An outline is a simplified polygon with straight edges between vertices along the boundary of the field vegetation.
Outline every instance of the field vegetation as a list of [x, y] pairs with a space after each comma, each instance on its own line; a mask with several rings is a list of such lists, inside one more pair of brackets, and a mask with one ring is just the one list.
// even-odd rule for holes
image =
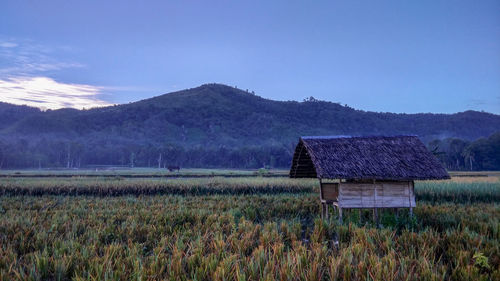
[[288, 170], [278, 169], [214, 169], [192, 168], [182, 168], [177, 171], [170, 171], [165, 168], [138, 168], [101, 166], [96, 168], [76, 169], [30, 169], [8, 170], [0, 170], [0, 177], [76, 177], [80, 176], [93, 177], [131, 177], [136, 178], [145, 177], [205, 177], [222, 176], [226, 177], [251, 176], [288, 176]]
[[[36, 177], [4, 178], [0, 183], [0, 195], [30, 195], [34, 196], [51, 195], [91, 195], [104, 196], [141, 195], [160, 195], [164, 194], [179, 195], [207, 195], [226, 194], [231, 195], [258, 194], [304, 193], [319, 192], [317, 180], [311, 179], [268, 178], [262, 177], [242, 177], [234, 178], [216, 177], [165, 179], [157, 178], [125, 178], [119, 176], [115, 177], [76, 177], [64, 178]], [[456, 203], [471, 203], [482, 202], [489, 203], [500, 202], [500, 182], [497, 177], [470, 177], [466, 178], [454, 178], [448, 181], [428, 181], [416, 182], [415, 191], [417, 200], [433, 203], [451, 202]]]
[[344, 223], [340, 225], [335, 218], [325, 221], [320, 219], [316, 181], [279, 178], [230, 178], [160, 179], [96, 178], [75, 177], [71, 178], [3, 178], [0, 186], [0, 280], [500, 280], [500, 182], [498, 177], [470, 177], [441, 182], [420, 182], [416, 184], [417, 205], [411, 218], [405, 210], [385, 210], [380, 214], [381, 227], [374, 226], [369, 210], [350, 210], [346, 212]]

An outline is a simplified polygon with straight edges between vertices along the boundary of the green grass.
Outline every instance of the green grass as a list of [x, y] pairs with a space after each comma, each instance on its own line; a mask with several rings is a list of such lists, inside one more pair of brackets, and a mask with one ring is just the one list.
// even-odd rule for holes
[[219, 177], [209, 178], [158, 179], [135, 179], [115, 177], [111, 178], [89, 178], [75, 177], [73, 178], [6, 178], [0, 181], [0, 195], [89, 195], [106, 196], [139, 195], [174, 194], [187, 195], [232, 194], [249, 194], [262, 193], [267, 194], [312, 192], [317, 185], [317, 181], [311, 179], [299, 180], [284, 178], [264, 178], [260, 177], [230, 178]]
[[445, 202], [465, 203], [484, 202], [500, 202], [500, 181], [492, 182], [447, 182], [430, 181], [426, 182], [418, 182], [415, 187], [416, 200], [436, 203]]
[[[253, 177], [229, 178], [221, 177], [199, 178], [166, 179], [160, 178], [130, 178], [114, 177], [108, 178], [102, 177], [90, 178], [82, 177], [60, 178], [28, 178], [5, 178], [0, 181], [0, 195], [31, 195], [35, 196], [48, 195], [84, 195], [107, 196], [138, 195], [157, 195], [161, 194], [184, 195], [243, 194], [305, 193], [318, 191], [318, 181], [313, 179], [297, 179]], [[490, 182], [470, 181], [459, 182], [455, 181], [430, 181], [416, 182], [415, 191], [417, 201], [425, 201], [431, 203], [452, 202], [456, 203], [495, 202], [500, 202], [500, 180]]]
[[[146, 177], [151, 176], [208, 176], [252, 176], [266, 174], [279, 176], [288, 175], [289, 170], [285, 169], [272, 169], [268, 170], [252, 169], [213, 169], [191, 168], [183, 168], [179, 171], [171, 172], [164, 168], [144, 168], [140, 167], [136, 168], [114, 167], [102, 167], [89, 169], [31, 169], [9, 170], [0, 170], [0, 176], [68, 176], [142, 176]], [[500, 172], [496, 171], [476, 171], [474, 172], [460, 171], [458, 172], [450, 172], [450, 176], [465, 177], [500, 177]]]
[[113, 167], [107, 167], [109, 168], [87, 169], [35, 169], [13, 170], [0, 170], [0, 176], [55, 176], [53, 177], [62, 176], [131, 176], [138, 177], [142, 176], [146, 177], [151, 176], [258, 176], [263, 174], [273, 176], [271, 175], [276, 175], [280, 176], [284, 175], [288, 175], [289, 170], [275, 169], [266, 170], [252, 169], [212, 169], [190, 168], [183, 168], [179, 171], [175, 171], [171, 172], [164, 168], [159, 169], [155, 168], [135, 168]]

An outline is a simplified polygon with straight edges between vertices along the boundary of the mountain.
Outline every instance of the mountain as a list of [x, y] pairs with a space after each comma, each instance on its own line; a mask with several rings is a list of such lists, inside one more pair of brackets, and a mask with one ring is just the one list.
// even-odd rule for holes
[[26, 117], [34, 115], [41, 112], [39, 109], [31, 107], [14, 105], [2, 102], [0, 102], [0, 131], [8, 127]]
[[167, 94], [133, 103], [86, 110], [64, 109], [43, 111], [33, 108], [0, 103], [0, 145], [4, 144], [4, 156], [9, 145], [26, 152], [28, 156], [18, 155], [3, 166], [74, 166], [94, 164], [121, 164], [156, 165], [161, 155], [162, 163], [177, 163], [184, 166], [211, 166], [244, 167], [268, 165], [287, 166], [294, 146], [299, 136], [306, 135], [386, 135], [407, 134], [418, 135], [425, 143], [435, 139], [454, 138], [473, 140], [488, 136], [500, 130], [500, 116], [483, 112], [469, 111], [453, 114], [403, 114], [368, 112], [355, 109], [335, 103], [313, 100], [302, 102], [269, 100], [239, 89], [219, 84], [206, 84], [199, 87]]

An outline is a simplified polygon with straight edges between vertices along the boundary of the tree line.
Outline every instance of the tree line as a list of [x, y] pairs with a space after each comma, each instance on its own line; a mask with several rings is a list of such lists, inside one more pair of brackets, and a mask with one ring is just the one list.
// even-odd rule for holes
[[247, 146], [235, 148], [229, 148], [224, 146], [208, 148], [198, 145], [187, 148], [174, 144], [155, 145], [151, 144], [142, 145], [131, 143], [114, 143], [110, 142], [97, 145], [92, 143], [75, 140], [42, 140], [33, 143], [26, 139], [0, 139], [0, 169], [39, 168], [83, 168], [98, 165], [107, 165], [137, 167], [149, 167], [164, 168], [170, 165], [185, 167], [238, 168], [288, 167], [291, 157], [291, 149], [280, 146]]
[[471, 170], [475, 171], [480, 170], [500, 170], [500, 131], [487, 138], [482, 138], [475, 141], [470, 141], [454, 138], [449, 138], [441, 140], [434, 140], [428, 143], [428, 147], [439, 159], [448, 170], [456, 170], [458, 171]]
[[[83, 168], [96, 165], [110, 165], [136, 167], [149, 167], [164, 168], [169, 165], [175, 165], [183, 167], [232, 168], [260, 168], [264, 167], [281, 168], [289, 167], [294, 149], [294, 144], [277, 146], [256, 146], [228, 147], [222, 145], [218, 147], [207, 147], [200, 145], [191, 146], [187, 148], [174, 143], [157, 144], [151, 143], [136, 143], [130, 140], [119, 140], [84, 138], [70, 140], [51, 138], [31, 139], [24, 136], [14, 138], [0, 138], [0, 169], [37, 168]], [[429, 142], [428, 147], [438, 158], [448, 170], [500, 170], [500, 131], [487, 138], [470, 141], [455, 138], [439, 139]]]

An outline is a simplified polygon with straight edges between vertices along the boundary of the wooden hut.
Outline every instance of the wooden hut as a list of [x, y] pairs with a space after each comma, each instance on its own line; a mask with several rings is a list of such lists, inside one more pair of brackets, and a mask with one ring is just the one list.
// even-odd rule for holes
[[435, 156], [429, 152], [422, 142], [415, 136], [390, 136], [359, 137], [337, 136], [313, 136], [309, 137], [301, 137], [295, 151], [290, 171], [290, 178], [318, 178], [320, 185], [320, 200], [322, 208], [322, 216], [328, 216], [328, 205], [338, 208], [340, 221], [342, 221], [342, 209], [369, 208], [374, 210], [374, 219], [377, 219], [377, 208], [410, 208], [410, 214], [415, 206], [414, 180], [425, 180], [450, 179], [449, 175]]

